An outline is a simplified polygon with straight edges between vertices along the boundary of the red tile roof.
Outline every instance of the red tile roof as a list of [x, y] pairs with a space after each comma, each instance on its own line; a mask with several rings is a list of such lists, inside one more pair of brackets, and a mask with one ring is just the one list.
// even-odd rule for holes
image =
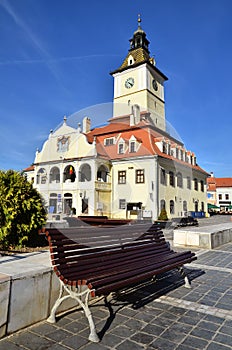
[[207, 180], [208, 188], [212, 190], [216, 190], [217, 187], [232, 187], [232, 178], [221, 178], [209, 177]]
[[32, 165], [28, 167], [23, 170], [25, 172], [34, 171], [34, 165]]
[[[97, 151], [98, 155], [105, 157], [109, 159], [122, 159], [126, 157], [134, 157], [152, 155], [157, 155], [161, 157], [166, 158], [183, 165], [199, 171], [205, 174], [208, 174], [202, 168], [197, 165], [191, 165], [191, 164], [176, 158], [161, 151], [156, 144], [157, 141], [162, 141], [165, 137], [166, 141], [168, 138], [165, 132], [163, 134], [153, 127], [146, 121], [141, 121], [138, 125], [131, 126], [125, 123], [113, 122], [113, 120], [107, 125], [102, 127], [96, 128], [89, 132], [86, 136], [89, 142], [93, 142], [94, 138], [96, 138], [96, 143]], [[136, 139], [139, 145], [136, 152], [132, 153], [129, 149], [128, 145], [129, 141], [132, 136]], [[126, 147], [125, 151], [122, 155], [118, 153], [118, 142], [121, 138], [125, 141]], [[104, 140], [107, 138], [114, 138], [116, 139], [116, 143], [112, 145], [104, 145]], [[174, 141], [180, 148], [183, 144], [178, 141], [173, 139], [170, 135], [170, 143], [174, 145]], [[194, 155], [192, 152], [188, 152], [188, 154]]]

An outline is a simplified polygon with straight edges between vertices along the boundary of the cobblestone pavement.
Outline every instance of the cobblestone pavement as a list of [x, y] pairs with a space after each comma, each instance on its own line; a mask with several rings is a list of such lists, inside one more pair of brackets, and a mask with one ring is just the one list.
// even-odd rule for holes
[[186, 267], [191, 281], [192, 289], [185, 288], [182, 280], [178, 273], [174, 271], [164, 274], [154, 283], [149, 282], [140, 286], [134, 290], [128, 290], [118, 299], [111, 298], [108, 308], [104, 303], [104, 298], [91, 306], [92, 312], [100, 339], [100, 343], [92, 343], [88, 341], [89, 328], [85, 317], [80, 310], [67, 313], [58, 319], [57, 324], [50, 324], [45, 321], [5, 338], [0, 341], [0, 350], [17, 350], [21, 349], [34, 350], [65, 350], [79, 349], [90, 350], [107, 349], [128, 350], [132, 349], [189, 350], [195, 349], [206, 350], [230, 350], [232, 346], [232, 242], [213, 250], [196, 250], [198, 259]]

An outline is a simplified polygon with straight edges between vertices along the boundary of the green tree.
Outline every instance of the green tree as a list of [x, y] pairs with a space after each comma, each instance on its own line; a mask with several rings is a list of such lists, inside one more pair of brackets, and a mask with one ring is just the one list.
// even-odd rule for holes
[[163, 208], [160, 213], [159, 218], [158, 216], [158, 220], [162, 220], [167, 221], [168, 219], [167, 213], [165, 209]]
[[12, 248], [16, 246], [35, 246], [38, 241], [38, 231], [46, 221], [46, 212], [43, 206], [41, 197], [38, 191], [34, 189], [31, 183], [27, 181], [26, 176], [16, 171], [9, 170], [7, 171], [0, 171], [0, 246], [4, 249]]

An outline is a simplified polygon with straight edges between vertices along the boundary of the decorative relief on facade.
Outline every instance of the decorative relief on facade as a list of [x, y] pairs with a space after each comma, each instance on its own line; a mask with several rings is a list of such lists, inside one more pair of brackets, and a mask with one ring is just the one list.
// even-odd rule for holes
[[57, 141], [57, 152], [65, 152], [69, 150], [69, 141], [70, 137], [62, 136], [63, 137], [59, 137]]

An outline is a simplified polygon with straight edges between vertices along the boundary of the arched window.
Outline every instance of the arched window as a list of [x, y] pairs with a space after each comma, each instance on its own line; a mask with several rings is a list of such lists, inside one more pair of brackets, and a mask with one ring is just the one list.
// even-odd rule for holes
[[183, 187], [183, 178], [181, 173], [179, 173], [181, 172], [177, 173], [177, 186], [181, 188]]
[[91, 168], [89, 164], [84, 164], [80, 167], [79, 174], [79, 182], [91, 181]]
[[45, 184], [47, 180], [47, 174], [45, 169], [44, 168], [40, 168], [38, 172], [37, 173], [37, 184]]
[[97, 175], [97, 179], [98, 181], [107, 182], [107, 176], [109, 172], [106, 166], [102, 165], [98, 168]]
[[175, 212], [174, 201], [172, 200], [170, 200], [170, 214], [175, 214]]
[[161, 211], [162, 209], [166, 209], [166, 204], [165, 200], [161, 200], [160, 203], [160, 207]]
[[74, 166], [70, 165], [66, 166], [66, 167], [64, 171], [64, 180], [62, 181], [67, 182], [75, 182], [76, 176], [76, 174]]
[[50, 171], [50, 183], [59, 183], [60, 181], [60, 171], [58, 167], [53, 167]]

